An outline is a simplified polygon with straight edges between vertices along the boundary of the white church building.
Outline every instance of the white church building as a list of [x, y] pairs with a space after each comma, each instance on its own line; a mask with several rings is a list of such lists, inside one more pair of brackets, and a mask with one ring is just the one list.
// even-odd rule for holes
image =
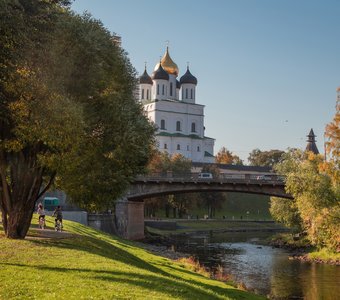
[[194, 162], [202, 162], [209, 163], [214, 162], [214, 145], [215, 139], [204, 136], [204, 106], [195, 102], [197, 81], [196, 77], [191, 74], [188, 66], [186, 72], [178, 81], [179, 70], [177, 66], [170, 57], [168, 48], [159, 63], [155, 66], [154, 71], [150, 77], [147, 72], [145, 67], [144, 73], [139, 77], [139, 97], [144, 106], [145, 111], [149, 119], [158, 126], [156, 136], [158, 150], [167, 152], [171, 155], [177, 153], [181, 154]]

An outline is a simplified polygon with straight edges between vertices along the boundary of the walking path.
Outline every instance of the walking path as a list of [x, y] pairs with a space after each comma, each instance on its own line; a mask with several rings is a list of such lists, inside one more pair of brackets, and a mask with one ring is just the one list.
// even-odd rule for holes
[[30, 240], [41, 239], [49, 239], [54, 238], [52, 239], [59, 238], [67, 238], [75, 236], [75, 234], [72, 234], [66, 231], [58, 232], [53, 229], [47, 229], [49, 228], [44, 229], [32, 228], [31, 226], [29, 234], [26, 237], [26, 239]]

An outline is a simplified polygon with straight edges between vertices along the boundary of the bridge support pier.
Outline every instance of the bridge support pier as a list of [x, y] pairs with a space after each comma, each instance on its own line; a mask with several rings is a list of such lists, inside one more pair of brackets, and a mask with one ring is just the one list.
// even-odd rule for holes
[[144, 238], [144, 202], [137, 202], [129, 201], [125, 198], [118, 200], [115, 206], [115, 212], [117, 232], [119, 236], [131, 240], [138, 240]]

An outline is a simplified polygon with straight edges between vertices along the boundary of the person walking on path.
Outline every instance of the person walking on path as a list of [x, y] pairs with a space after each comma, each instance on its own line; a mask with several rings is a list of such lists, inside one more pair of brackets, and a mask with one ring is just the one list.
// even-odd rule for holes
[[60, 224], [60, 232], [63, 227], [62, 222], [63, 217], [61, 207], [59, 204], [54, 211], [52, 215], [53, 216], [55, 217], [55, 228], [57, 231], [58, 227], [58, 220]]
[[39, 215], [38, 220], [39, 226], [42, 230], [43, 229], [46, 227], [45, 216], [46, 214], [44, 209], [42, 203], [39, 203], [38, 206], [37, 214]]

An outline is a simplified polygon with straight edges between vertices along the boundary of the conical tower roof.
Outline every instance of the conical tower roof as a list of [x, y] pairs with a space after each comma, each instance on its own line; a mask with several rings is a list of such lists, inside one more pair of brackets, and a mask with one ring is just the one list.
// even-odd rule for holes
[[152, 79], [156, 80], [159, 79], [165, 80], [169, 80], [169, 75], [163, 68], [161, 63], [159, 63], [158, 66], [158, 68], [154, 71], [152, 75]]
[[151, 78], [148, 74], [146, 70], [146, 66], [144, 72], [140, 77], [139, 80], [140, 84], [148, 84], [152, 85], [153, 83], [153, 82]]
[[189, 67], [187, 67], [187, 71], [186, 72], [180, 79], [180, 83], [183, 84], [188, 83], [192, 84], [197, 85], [197, 78], [191, 74], [190, 69], [189, 71]]
[[165, 71], [169, 74], [175, 75], [177, 77], [179, 73], [179, 70], [177, 64], [170, 58], [168, 47], [167, 47], [165, 53], [161, 59], [161, 61], [155, 66], [154, 71], [156, 71], [159, 67], [160, 63], [161, 63], [162, 66]]
[[319, 151], [316, 145], [316, 141], [315, 139], [316, 135], [314, 133], [313, 129], [311, 129], [309, 134], [306, 136], [308, 137], [306, 149], [305, 151], [309, 151], [314, 153], [315, 154], [319, 154]]

